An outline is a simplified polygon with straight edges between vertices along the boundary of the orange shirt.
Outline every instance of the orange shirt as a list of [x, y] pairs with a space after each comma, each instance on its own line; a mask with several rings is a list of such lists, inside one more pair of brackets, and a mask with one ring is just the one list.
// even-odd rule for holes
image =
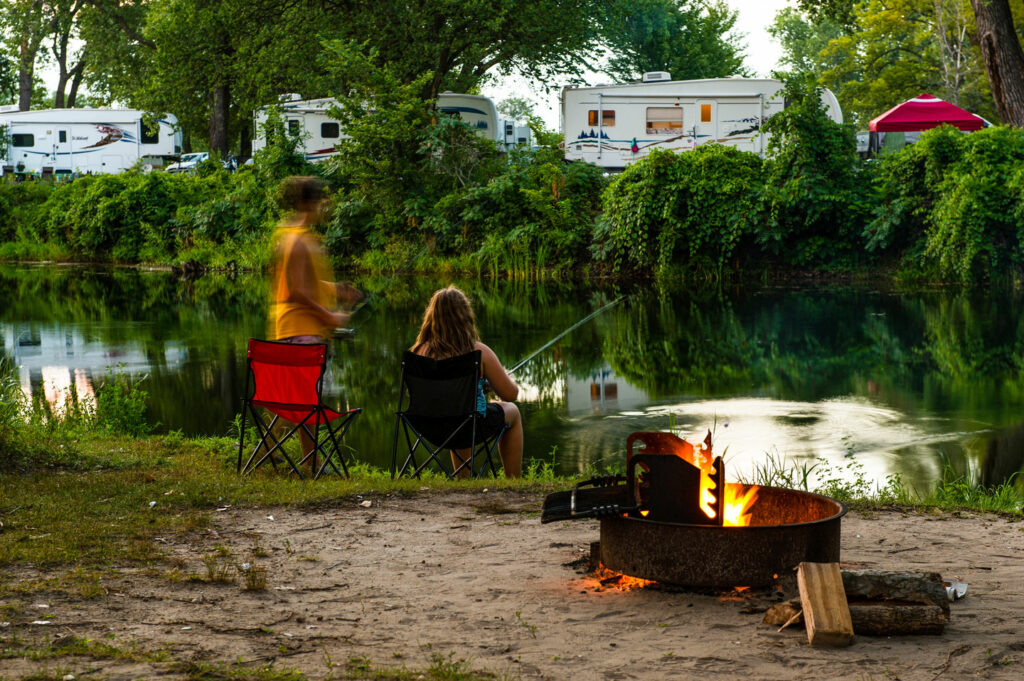
[[322, 320], [315, 310], [306, 305], [290, 302], [291, 292], [288, 275], [295, 246], [301, 240], [309, 254], [308, 264], [314, 269], [312, 278], [318, 285], [311, 294], [322, 306], [330, 310], [336, 306], [336, 292], [333, 286], [326, 283], [334, 278], [319, 239], [305, 226], [279, 226], [274, 235], [277, 254], [277, 263], [271, 315], [272, 329], [271, 338], [278, 340], [296, 336], [313, 335], [329, 338], [331, 330]]

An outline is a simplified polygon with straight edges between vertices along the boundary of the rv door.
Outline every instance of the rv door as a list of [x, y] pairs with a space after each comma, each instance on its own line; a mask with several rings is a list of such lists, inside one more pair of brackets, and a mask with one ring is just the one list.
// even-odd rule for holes
[[70, 127], [61, 127], [56, 130], [53, 140], [52, 162], [57, 172], [72, 170], [71, 144], [71, 132]]
[[696, 136], [695, 144], [699, 145], [714, 141], [718, 138], [717, 121], [717, 104], [712, 100], [697, 100], [694, 120], [694, 124]]

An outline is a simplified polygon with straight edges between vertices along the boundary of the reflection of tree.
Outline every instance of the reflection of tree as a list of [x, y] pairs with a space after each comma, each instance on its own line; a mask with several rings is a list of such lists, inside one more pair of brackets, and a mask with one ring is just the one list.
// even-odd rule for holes
[[643, 388], [653, 396], [692, 393], [709, 394], [744, 388], [750, 385], [753, 351], [745, 332], [728, 302], [721, 298], [699, 302], [682, 295], [655, 299], [651, 295], [634, 297], [613, 311], [613, 320], [604, 339], [604, 355], [612, 368], [633, 385]]
[[[1003, 483], [1015, 475], [1024, 475], [1024, 421], [1012, 427], [1005, 429], [988, 441], [980, 474], [980, 484], [989, 487]], [[1023, 480], [1017, 479], [1018, 484], [1024, 484]]]

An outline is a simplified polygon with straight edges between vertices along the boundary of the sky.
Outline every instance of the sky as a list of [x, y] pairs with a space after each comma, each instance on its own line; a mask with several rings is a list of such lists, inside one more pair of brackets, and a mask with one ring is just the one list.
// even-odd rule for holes
[[[791, 4], [791, 0], [728, 0], [728, 4], [739, 12], [735, 32], [745, 34], [744, 41], [747, 45], [745, 63], [755, 76], [768, 76], [775, 67], [781, 55], [781, 47], [768, 34], [766, 30], [779, 10]], [[482, 89], [483, 94], [491, 97], [496, 102], [513, 95], [526, 97], [535, 102], [535, 112], [545, 120], [547, 127], [557, 130], [558, 124], [557, 97], [561, 82], [547, 93], [537, 84], [527, 84], [520, 78], [507, 78]], [[586, 77], [589, 85], [611, 81], [606, 75], [592, 73]]]

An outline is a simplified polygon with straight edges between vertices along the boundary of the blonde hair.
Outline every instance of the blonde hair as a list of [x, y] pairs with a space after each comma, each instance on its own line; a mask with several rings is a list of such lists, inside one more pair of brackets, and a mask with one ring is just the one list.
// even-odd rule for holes
[[472, 306], [466, 294], [456, 287], [450, 286], [434, 293], [425, 310], [424, 317], [413, 351], [426, 350], [433, 359], [445, 359], [465, 354], [473, 351], [479, 338]]

